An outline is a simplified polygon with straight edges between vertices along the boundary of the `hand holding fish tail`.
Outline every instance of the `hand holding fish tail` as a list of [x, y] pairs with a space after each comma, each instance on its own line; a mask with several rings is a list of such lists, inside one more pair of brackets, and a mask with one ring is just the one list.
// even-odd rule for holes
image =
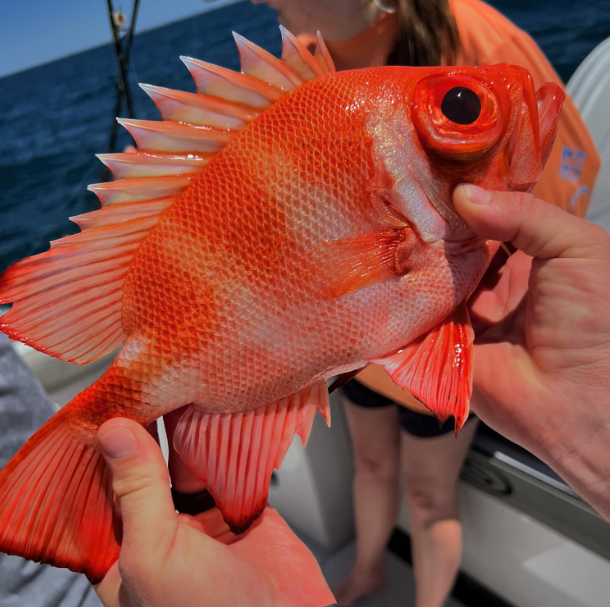
[[[168, 470], [160, 450], [153, 437], [141, 425], [126, 419], [116, 418], [101, 426], [98, 436], [103, 455], [112, 473], [113, 487], [121, 514], [123, 529], [120, 555], [96, 589], [104, 607], [186, 607], [204, 605], [208, 607], [227, 607], [255, 605], [259, 607], [318, 607], [329, 604], [333, 599], [315, 559], [274, 510], [269, 507], [247, 533], [236, 537], [230, 532], [219, 510], [215, 508], [194, 517], [176, 513], [170, 491]], [[189, 480], [182, 476], [182, 487]], [[287, 552], [291, 554], [291, 559], [284, 558]]]
[[486, 191], [469, 185], [458, 187], [453, 195], [456, 209], [480, 237], [510, 242], [520, 251], [511, 256], [492, 281], [486, 280], [472, 298], [470, 308], [477, 332], [473, 408], [483, 420], [502, 434], [527, 448], [550, 465], [606, 518], [610, 518], [610, 483], [607, 472], [610, 465], [610, 411], [607, 398], [610, 388], [610, 317], [607, 312], [607, 303], [610, 299], [610, 236], [602, 228], [566, 213], [530, 194]]

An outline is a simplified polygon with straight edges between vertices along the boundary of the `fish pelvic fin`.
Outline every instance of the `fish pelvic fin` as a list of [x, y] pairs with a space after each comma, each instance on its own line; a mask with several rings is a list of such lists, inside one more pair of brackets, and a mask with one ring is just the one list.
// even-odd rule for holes
[[84, 573], [93, 584], [100, 582], [112, 564], [118, 559], [119, 548], [113, 524], [113, 496], [110, 472], [98, 448], [94, 429], [78, 423], [69, 404], [48, 421], [22, 448], [0, 472], [0, 551], [35, 561]]
[[469, 403], [472, 392], [473, 364], [473, 348], [474, 334], [465, 304], [461, 304], [454, 313], [427, 333], [393, 355], [370, 361], [382, 365], [397, 384], [406, 389], [434, 413], [443, 425], [452, 414], [455, 420], [455, 431], [456, 435], [467, 420], [469, 411]]
[[0, 329], [12, 338], [65, 361], [84, 365], [109, 353], [126, 340], [121, 311], [124, 279], [137, 250], [165, 213], [218, 153], [255, 118], [279, 99], [304, 83], [335, 70], [320, 38], [318, 54], [313, 55], [290, 33], [282, 28], [282, 58], [278, 59], [240, 36], [235, 36], [241, 60], [242, 74], [193, 59], [182, 58], [196, 81], [196, 94], [147, 85], [141, 86], [158, 107], [163, 121], [119, 120], [136, 140], [137, 150], [118, 154], [103, 154], [98, 157], [113, 173], [116, 181], [88, 186], [101, 200], [102, 209], [72, 218], [83, 231], [51, 243], [50, 250], [13, 264], [0, 278], [0, 303], [12, 303], [13, 307], [1, 318]]
[[173, 445], [180, 457], [205, 484], [207, 489], [222, 512], [224, 519], [234, 533], [241, 533], [247, 530], [264, 509], [267, 503], [270, 480], [273, 470], [279, 468], [295, 434], [299, 434], [304, 448], [307, 442], [316, 412], [320, 411], [330, 424], [330, 408], [326, 382], [320, 382], [275, 403], [245, 412], [225, 414], [206, 413], [192, 405], [188, 407], [178, 422], [174, 434]]

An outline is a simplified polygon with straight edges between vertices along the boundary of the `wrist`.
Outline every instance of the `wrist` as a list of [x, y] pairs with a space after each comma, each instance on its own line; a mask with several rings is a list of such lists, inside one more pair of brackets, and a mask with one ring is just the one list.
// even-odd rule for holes
[[592, 389], [584, 396], [568, 389], [554, 406], [551, 414], [547, 416], [545, 427], [531, 428], [531, 451], [550, 466], [558, 474], [587, 502], [606, 519], [610, 520], [610, 410], [603, 390]]
[[474, 410], [482, 420], [501, 434], [525, 448], [548, 465], [604, 518], [610, 520], [610, 408], [606, 405], [603, 394], [591, 393], [592, 399], [585, 402], [581, 395], [577, 396], [566, 390], [559, 399], [554, 392], [533, 399], [543, 407], [532, 405], [527, 415], [522, 407], [516, 415], [498, 415], [497, 411], [507, 411], [489, 395], [476, 391], [473, 397]]
[[600, 421], [592, 429], [585, 424], [578, 425], [569, 432], [564, 434], [553, 446], [544, 444], [543, 451], [539, 456], [565, 480], [571, 487], [603, 517], [610, 521], [610, 420]]

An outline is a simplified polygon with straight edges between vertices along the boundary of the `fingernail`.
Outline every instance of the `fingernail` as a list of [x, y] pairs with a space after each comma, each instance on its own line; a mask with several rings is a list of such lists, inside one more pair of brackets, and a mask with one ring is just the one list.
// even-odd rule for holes
[[134, 454], [138, 448], [138, 443], [134, 434], [129, 428], [118, 426], [110, 429], [100, 434], [98, 438], [101, 447], [108, 456], [115, 459], [120, 459], [128, 457]]
[[491, 193], [477, 186], [469, 184], [462, 185], [467, 198], [471, 204], [480, 205], [488, 204], [491, 198]]

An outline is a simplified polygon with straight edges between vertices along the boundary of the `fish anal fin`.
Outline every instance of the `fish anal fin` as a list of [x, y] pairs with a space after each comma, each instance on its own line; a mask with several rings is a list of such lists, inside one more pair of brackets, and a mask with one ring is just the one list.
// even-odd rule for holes
[[74, 424], [68, 409], [63, 409], [44, 425], [0, 472], [0, 551], [58, 567], [65, 567], [85, 574], [93, 584], [100, 582], [110, 567], [118, 558], [119, 548], [113, 523], [113, 497], [110, 472], [99, 451], [93, 432]]
[[474, 334], [465, 304], [461, 304], [455, 312], [441, 323], [406, 347], [393, 355], [370, 361], [382, 365], [397, 384], [408, 390], [437, 416], [440, 422], [444, 423], [450, 416], [454, 415], [456, 435], [467, 419], [472, 388], [473, 366], [473, 348]]
[[297, 393], [269, 405], [245, 412], [224, 414], [206, 413], [194, 405], [189, 406], [177, 423], [173, 441], [174, 447], [181, 458], [203, 482], [222, 512], [224, 519], [235, 534], [245, 531], [266, 507], [270, 480], [273, 470], [279, 468], [295, 434], [299, 434], [304, 446], [309, 436], [315, 413], [320, 410], [329, 422], [329, 402], [326, 382], [319, 382]]

